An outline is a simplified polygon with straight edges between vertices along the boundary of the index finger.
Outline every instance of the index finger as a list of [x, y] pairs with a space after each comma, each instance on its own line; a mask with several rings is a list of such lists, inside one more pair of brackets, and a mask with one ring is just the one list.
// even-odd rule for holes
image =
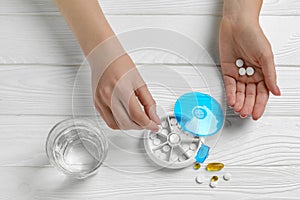
[[135, 95], [132, 95], [129, 102], [129, 112], [128, 110], [129, 115], [133, 121], [142, 127], [146, 129], [149, 129], [156, 132], [159, 129], [157, 124], [152, 121], [146, 114], [142, 108]]

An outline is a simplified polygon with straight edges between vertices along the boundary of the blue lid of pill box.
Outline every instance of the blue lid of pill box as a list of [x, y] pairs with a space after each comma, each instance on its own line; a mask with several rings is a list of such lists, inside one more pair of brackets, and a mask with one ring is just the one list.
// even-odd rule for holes
[[217, 133], [222, 129], [224, 122], [224, 116], [223, 111], [220, 105], [214, 98], [209, 95], [198, 92], [191, 92], [183, 95], [178, 98], [175, 104], [174, 109], [174, 114], [178, 123], [183, 131], [193, 134], [200, 137], [204, 137], [213, 135]]

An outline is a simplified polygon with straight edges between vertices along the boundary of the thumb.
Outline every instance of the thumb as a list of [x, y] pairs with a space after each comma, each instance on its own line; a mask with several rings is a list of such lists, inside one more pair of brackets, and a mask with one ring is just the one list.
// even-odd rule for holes
[[277, 96], [280, 96], [281, 94], [280, 90], [277, 84], [276, 72], [275, 68], [274, 59], [273, 53], [268, 53], [270, 54], [263, 55], [261, 59], [261, 64], [262, 70], [267, 88], [271, 91], [271, 93]]

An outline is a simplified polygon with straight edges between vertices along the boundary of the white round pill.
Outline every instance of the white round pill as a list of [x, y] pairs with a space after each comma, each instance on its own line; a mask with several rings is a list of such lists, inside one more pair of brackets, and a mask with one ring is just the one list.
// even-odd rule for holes
[[168, 122], [167, 121], [163, 121], [162, 120], [161, 125], [163, 128], [167, 128], [168, 126]]
[[248, 76], [250, 76], [254, 75], [255, 70], [254, 69], [253, 67], [247, 67], [246, 72]]
[[204, 179], [202, 175], [198, 175], [195, 180], [197, 183], [202, 184], [204, 181]]
[[239, 71], [239, 75], [242, 76], [246, 75], [246, 69], [244, 68], [240, 68]]
[[218, 182], [210, 182], [210, 187], [213, 188], [217, 187]]
[[173, 125], [176, 125], [177, 122], [175, 118], [171, 118], [170, 122], [172, 126]]
[[152, 139], [152, 140], [156, 138], [157, 138], [157, 134], [155, 133], [151, 133], [150, 135], [150, 139]]
[[169, 138], [169, 142], [173, 144], [178, 144], [180, 141], [180, 136], [178, 134], [174, 133], [175, 134], [171, 134]]
[[186, 152], [190, 149], [188, 148], [190, 148], [188, 144], [182, 144], [181, 146], [185, 153]]
[[191, 150], [195, 150], [197, 147], [197, 145], [193, 143], [189, 145], [189, 147]]
[[237, 59], [235, 65], [236, 63], [237, 68], [238, 66], [239, 68], [244, 66], [244, 61], [241, 59]]
[[170, 150], [170, 146], [168, 145], [164, 145], [166, 146], [163, 146], [162, 150], [165, 152], [169, 152]]
[[169, 133], [167, 129], [163, 129], [161, 132], [162, 134], [167, 135], [169, 134], [167, 133]]
[[156, 149], [155, 154], [158, 158], [161, 154], [162, 153], [161, 150], [157, 150]]
[[153, 144], [157, 146], [158, 145], [161, 143], [161, 140], [156, 138], [156, 139], [153, 140]]
[[230, 173], [226, 173], [223, 175], [223, 179], [226, 181], [229, 181], [231, 179], [232, 175]]

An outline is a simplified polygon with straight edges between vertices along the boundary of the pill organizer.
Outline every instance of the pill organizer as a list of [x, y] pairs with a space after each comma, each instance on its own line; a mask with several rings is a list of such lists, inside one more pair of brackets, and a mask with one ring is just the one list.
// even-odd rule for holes
[[206, 137], [214, 135], [220, 132], [224, 124], [224, 115], [221, 106], [214, 98], [209, 95], [198, 92], [189, 92], [179, 97], [174, 106], [174, 115], [170, 114], [161, 119], [161, 125], [158, 132], [149, 131], [145, 133], [145, 138], [144, 142], [146, 151], [152, 161], [163, 167], [170, 168], [183, 168], [189, 166], [194, 162], [203, 163], [208, 156], [210, 149], [211, 148], [204, 143]]
[[199, 148], [200, 148], [205, 139], [185, 132], [181, 130], [174, 115], [169, 115], [161, 118], [161, 123], [160, 130], [157, 132], [147, 131], [145, 134], [145, 138], [144, 143], [146, 151], [152, 161], [162, 167], [177, 169], [186, 167], [192, 165], [195, 161], [195, 157]]

